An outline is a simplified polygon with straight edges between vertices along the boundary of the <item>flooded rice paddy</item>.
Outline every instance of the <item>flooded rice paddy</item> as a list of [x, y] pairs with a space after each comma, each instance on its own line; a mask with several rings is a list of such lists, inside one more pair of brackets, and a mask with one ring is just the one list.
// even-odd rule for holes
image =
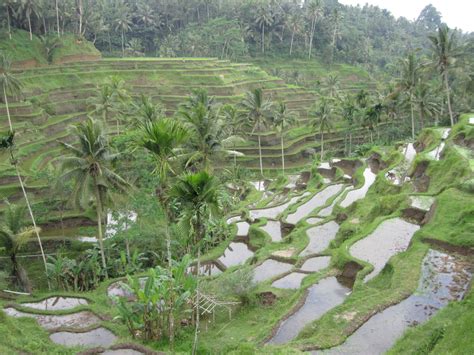
[[382, 222], [373, 232], [366, 237], [358, 241], [351, 246], [349, 250], [350, 254], [356, 258], [363, 260], [373, 265], [374, 270], [365, 277], [365, 282], [377, 276], [384, 267], [390, 258], [396, 254], [405, 251], [408, 247], [412, 237], [416, 231], [420, 228], [419, 226], [405, 221], [399, 218], [393, 218]]
[[303, 264], [300, 269], [300, 270], [310, 272], [317, 272], [328, 267], [330, 263], [330, 259], [332, 259], [328, 256], [323, 256], [321, 257], [315, 257], [307, 259]]
[[345, 208], [349, 206], [356, 201], [365, 197], [369, 189], [375, 181], [376, 177], [376, 173], [375, 175], [370, 168], [366, 168], [363, 173], [364, 179], [364, 184], [361, 188], [349, 191], [344, 199], [340, 205]]
[[249, 249], [247, 244], [240, 242], [231, 242], [227, 249], [224, 252], [224, 253], [218, 260], [228, 268], [229, 267], [242, 264], [254, 255], [254, 252]]
[[451, 301], [461, 299], [465, 293], [472, 275], [467, 264], [461, 257], [434, 250], [429, 250], [422, 263], [421, 277], [416, 292], [398, 304], [392, 306], [373, 316], [359, 328], [340, 346], [318, 353], [325, 354], [349, 354], [360, 355], [371, 354], [375, 355], [382, 354], [391, 348], [408, 327], [423, 323], [433, 316], [437, 311], [445, 306]]
[[283, 344], [297, 337], [300, 331], [308, 324], [320, 318], [325, 313], [343, 302], [347, 294], [350, 290], [339, 283], [335, 277], [329, 277], [322, 280], [308, 289], [308, 293], [302, 306], [292, 315], [281, 323], [275, 334], [268, 342], [268, 344]]
[[304, 218], [308, 216], [314, 209], [324, 206], [329, 199], [335, 195], [340, 192], [343, 186], [341, 183], [336, 185], [331, 185], [316, 194], [310, 199], [306, 202], [299, 206], [294, 213], [288, 215], [286, 219], [287, 223], [296, 224]]
[[51, 297], [39, 302], [26, 303], [20, 304], [24, 307], [26, 307], [46, 311], [55, 311], [71, 309], [83, 305], [87, 305], [88, 301], [82, 298], [64, 297]]
[[328, 247], [330, 243], [335, 237], [339, 229], [339, 225], [334, 221], [330, 221], [330, 222], [314, 227], [309, 228], [306, 232], [309, 238], [309, 242], [305, 249], [302, 251], [301, 256], [312, 254], [320, 253]]
[[281, 205], [263, 209], [259, 209], [249, 210], [251, 219], [265, 218], [272, 219], [277, 219], [277, 217], [291, 205], [297, 202], [301, 198], [308, 196], [311, 193], [305, 192], [304, 194], [297, 196], [292, 197], [289, 201]]
[[278, 221], [268, 220], [266, 224], [266, 225], [259, 227], [263, 230], [268, 234], [269, 234], [273, 242], [279, 242], [282, 240], [281, 223]]
[[115, 342], [117, 338], [112, 332], [105, 328], [101, 327], [90, 331], [78, 333], [79, 332], [66, 332], [68, 331], [57, 332], [50, 335], [50, 338], [54, 343], [66, 346], [73, 346], [96, 347], [107, 347], [111, 345]]
[[253, 280], [258, 283], [258, 282], [262, 282], [275, 277], [281, 274], [285, 273], [289, 271], [293, 268], [292, 264], [280, 262], [272, 259], [268, 259], [254, 269], [254, 276]]
[[302, 280], [308, 275], [303, 273], [297, 272], [293, 272], [273, 282], [272, 285], [273, 287], [285, 289], [296, 289], [300, 288]]

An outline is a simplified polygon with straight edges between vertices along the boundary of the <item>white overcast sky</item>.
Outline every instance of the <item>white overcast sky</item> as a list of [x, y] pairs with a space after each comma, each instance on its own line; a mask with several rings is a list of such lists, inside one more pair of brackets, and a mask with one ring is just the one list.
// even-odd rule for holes
[[354, 5], [360, 4], [362, 6], [367, 3], [387, 9], [396, 17], [403, 16], [410, 20], [416, 19], [423, 8], [430, 3], [437, 8], [437, 10], [441, 12], [442, 20], [447, 23], [449, 27], [453, 28], [457, 27], [466, 32], [474, 32], [474, 0], [364, 0], [339, 0], [339, 2], [343, 4]]

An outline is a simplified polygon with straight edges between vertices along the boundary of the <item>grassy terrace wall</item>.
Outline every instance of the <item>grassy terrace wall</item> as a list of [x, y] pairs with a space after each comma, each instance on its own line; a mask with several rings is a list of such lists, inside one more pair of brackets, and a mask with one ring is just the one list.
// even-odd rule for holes
[[[263, 88], [266, 96], [274, 101], [283, 99], [291, 109], [298, 112], [300, 116], [299, 122], [286, 133], [285, 152], [288, 156], [288, 167], [301, 168], [311, 159], [307, 149], [319, 150], [319, 136], [309, 124], [309, 110], [317, 99], [317, 94], [303, 88], [286, 84], [282, 79], [271, 76], [263, 70], [251, 64], [232, 63], [228, 61], [211, 58], [139, 58], [135, 59], [109, 59], [84, 61], [19, 69], [15, 69], [15, 74], [24, 86], [22, 98], [11, 100], [10, 111], [17, 135], [18, 157], [27, 188], [34, 197], [35, 202], [44, 200], [42, 188], [46, 186], [47, 182], [37, 178], [38, 172], [62, 153], [58, 140], [69, 142], [68, 126], [86, 119], [88, 109], [87, 100], [98, 95], [97, 87], [109, 80], [112, 75], [124, 80], [131, 94], [135, 96], [145, 93], [164, 106], [167, 115], [173, 115], [179, 106], [194, 89], [205, 88], [220, 103], [239, 103], [246, 91], [259, 87]], [[15, 200], [22, 196], [6, 155], [0, 157], [0, 202], [7, 198]], [[280, 167], [280, 138], [272, 126], [262, 136], [264, 160], [267, 169], [276, 169]], [[238, 160], [252, 170], [258, 167], [257, 137], [249, 133], [247, 141], [237, 148], [246, 155]], [[339, 153], [344, 144], [344, 127], [342, 121], [336, 123], [334, 132], [328, 135], [327, 149]], [[0, 104], [0, 131], [8, 130], [5, 104]], [[68, 61], [58, 59], [66, 56], [68, 46], [64, 46], [63, 55], [57, 57], [59, 63]], [[109, 123], [115, 127], [115, 120]], [[94, 53], [85, 51], [88, 56]]]

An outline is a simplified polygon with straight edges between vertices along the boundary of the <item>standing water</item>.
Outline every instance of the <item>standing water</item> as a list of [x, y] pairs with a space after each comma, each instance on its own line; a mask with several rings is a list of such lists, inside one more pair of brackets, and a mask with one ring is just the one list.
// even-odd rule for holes
[[280, 242], [282, 239], [281, 227], [281, 223], [278, 221], [268, 220], [266, 225], [261, 227], [260, 228], [266, 232], [268, 234], [269, 234], [273, 242]]
[[365, 197], [371, 185], [375, 182], [376, 176], [371, 170], [370, 168], [366, 168], [363, 173], [364, 179], [364, 185], [360, 188], [355, 190], [349, 191], [344, 199], [341, 203], [341, 206], [345, 208], [349, 206], [356, 201]]
[[232, 242], [224, 252], [224, 253], [218, 260], [228, 268], [229, 267], [242, 264], [255, 254], [249, 249], [247, 244], [240, 242]]
[[350, 254], [359, 259], [368, 262], [374, 266], [374, 270], [366, 276], [364, 280], [367, 281], [377, 276], [391, 257], [398, 253], [406, 250], [415, 232], [420, 228], [419, 226], [405, 221], [399, 218], [395, 218], [384, 221], [369, 235], [353, 244], [349, 249]]
[[309, 238], [309, 242], [307, 246], [300, 255], [302, 256], [312, 254], [319, 253], [323, 251], [328, 247], [330, 243], [335, 237], [339, 229], [339, 225], [334, 221], [330, 221], [330, 222], [314, 227], [309, 228], [306, 232]]
[[306, 325], [320, 318], [322, 315], [343, 302], [347, 294], [351, 290], [338, 283], [336, 277], [329, 277], [322, 280], [318, 283], [310, 287], [303, 306], [287, 319], [282, 322], [274, 336], [268, 342], [268, 344], [283, 344], [295, 338]]
[[393, 346], [398, 338], [404, 333], [407, 328], [424, 322], [431, 318], [437, 311], [445, 306], [451, 301], [462, 299], [467, 289], [472, 275], [468, 270], [468, 266], [461, 257], [434, 250], [429, 250], [422, 263], [421, 277], [417, 291], [412, 295], [398, 304], [390, 307], [372, 317], [347, 339], [344, 344], [321, 353], [326, 354], [369, 354], [374, 355], [383, 354]]

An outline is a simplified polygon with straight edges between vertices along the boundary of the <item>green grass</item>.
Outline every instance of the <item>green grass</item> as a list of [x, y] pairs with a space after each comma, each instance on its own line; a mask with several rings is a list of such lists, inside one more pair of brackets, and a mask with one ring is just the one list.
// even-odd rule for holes
[[47, 61], [44, 55], [44, 52], [42, 44], [38, 37], [34, 36], [32, 41], [30, 41], [28, 32], [21, 30], [14, 30], [12, 33], [12, 40], [8, 39], [7, 31], [2, 31], [2, 34], [0, 38], [0, 50], [8, 54], [11, 58], [11, 60], [15, 61], [36, 60], [40, 64], [46, 64]]

